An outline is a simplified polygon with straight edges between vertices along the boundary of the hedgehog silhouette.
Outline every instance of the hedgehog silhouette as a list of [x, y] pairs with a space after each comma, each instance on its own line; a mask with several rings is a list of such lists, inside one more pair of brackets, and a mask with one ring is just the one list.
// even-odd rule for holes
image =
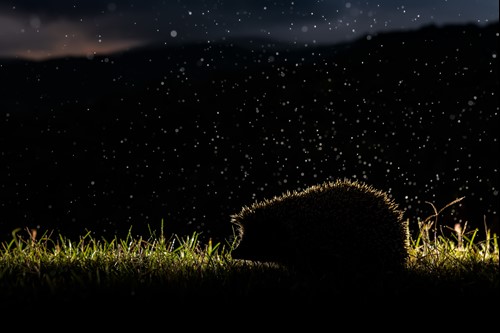
[[409, 255], [409, 232], [407, 222], [402, 219], [403, 212], [387, 193], [362, 182], [345, 179], [338, 179], [309, 187], [301, 191], [289, 191], [280, 195], [243, 207], [239, 213], [230, 216], [235, 232], [232, 255], [233, 259], [280, 263], [302, 270], [325, 272], [378, 273], [400, 271], [406, 266]]

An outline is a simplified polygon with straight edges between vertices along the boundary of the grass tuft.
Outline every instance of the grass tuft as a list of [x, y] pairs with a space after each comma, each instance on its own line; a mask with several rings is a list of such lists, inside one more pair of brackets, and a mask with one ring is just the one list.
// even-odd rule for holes
[[[105, 306], [110, 299], [122, 301], [126, 304], [162, 299], [168, 304], [190, 304], [204, 300], [226, 304], [234, 304], [235, 300], [245, 301], [265, 298], [270, 305], [274, 302], [295, 304], [300, 301], [317, 304], [319, 299], [331, 297], [357, 297], [358, 302], [395, 295], [397, 299], [428, 297], [439, 293], [448, 297], [462, 298], [480, 294], [499, 293], [499, 254], [498, 235], [492, 233], [485, 227], [486, 238], [478, 240], [479, 230], [467, 230], [467, 225], [454, 227], [452, 237], [445, 236], [444, 230], [439, 227], [439, 217], [445, 209], [462, 200], [458, 199], [438, 210], [433, 204], [434, 214], [419, 222], [419, 230], [415, 237], [410, 236], [410, 257], [405, 276], [392, 277], [364, 288], [352, 282], [346, 285], [340, 280], [305, 280], [294, 272], [278, 264], [235, 260], [231, 258], [232, 244], [200, 242], [200, 234], [165, 237], [162, 223], [159, 235], [152, 231], [150, 238], [132, 237], [131, 229], [124, 239], [113, 238], [109, 240], [93, 238], [89, 232], [75, 240], [47, 233], [40, 234], [35, 230], [15, 230], [11, 241], [0, 243], [0, 309], [7, 309], [17, 305], [38, 307], [42, 304], [88, 304]], [[360, 291], [356, 294], [351, 293], [353, 289]]]

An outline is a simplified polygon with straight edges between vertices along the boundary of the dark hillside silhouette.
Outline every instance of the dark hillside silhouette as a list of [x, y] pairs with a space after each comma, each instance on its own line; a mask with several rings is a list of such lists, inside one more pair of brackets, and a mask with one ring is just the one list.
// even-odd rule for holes
[[498, 222], [498, 83], [497, 46], [498, 23], [483, 27], [473, 25], [436, 27], [432, 26], [416, 31], [383, 34], [340, 45], [294, 48], [271, 41], [231, 42], [185, 45], [174, 48], [151, 47], [105, 57], [56, 59], [41, 62], [7, 59], [0, 60], [2, 95], [0, 102], [0, 238], [10, 238], [10, 232], [17, 227], [59, 231], [68, 236], [81, 235], [87, 228], [102, 236], [127, 233], [131, 224], [133, 233], [148, 235], [148, 226], [158, 231], [163, 218], [166, 232], [184, 234], [199, 230], [205, 236], [221, 239], [232, 233], [228, 217], [253, 201], [336, 178], [355, 177], [392, 194], [412, 223], [433, 213], [430, 201], [438, 208], [459, 197], [466, 197], [458, 206], [450, 208], [446, 222], [449, 226], [459, 222], [482, 228], [484, 220], [492, 226]]

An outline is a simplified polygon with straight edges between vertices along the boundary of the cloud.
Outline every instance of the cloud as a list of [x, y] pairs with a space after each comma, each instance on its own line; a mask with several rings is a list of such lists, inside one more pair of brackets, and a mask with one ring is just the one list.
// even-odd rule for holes
[[0, 56], [28, 56], [36, 54], [40, 58], [44, 53], [48, 56], [94, 52], [107, 52], [150, 43], [160, 43], [167, 44], [175, 42], [206, 41], [245, 36], [273, 38], [298, 43], [333, 43], [360, 37], [365, 34], [385, 31], [410, 29], [432, 23], [436, 24], [498, 21], [498, 0], [442, 0], [438, 1], [424, 0], [418, 1], [394, 0], [378, 3], [362, 1], [327, 0], [277, 0], [272, 2], [265, 0], [181, 0], [103, 1], [97, 0], [63, 1], [47, 1], [25, 0], [0, 2]]
[[[112, 34], [108, 37], [99, 33], [97, 28], [91, 28], [83, 21], [72, 21], [65, 19], [61, 19], [45, 21], [36, 16], [28, 18], [22, 18], [15, 16], [0, 16], [0, 39], [1, 43], [0, 56], [5, 57], [16, 56], [33, 59], [43, 59], [51, 57], [70, 56], [91, 56], [111, 53], [117, 51], [142, 45], [146, 42], [140, 38], [134, 39]], [[105, 26], [112, 23], [105, 20], [101, 23]]]

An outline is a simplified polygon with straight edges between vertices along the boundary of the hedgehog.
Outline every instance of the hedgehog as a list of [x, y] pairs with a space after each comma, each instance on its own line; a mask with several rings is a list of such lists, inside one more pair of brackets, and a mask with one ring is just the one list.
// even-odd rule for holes
[[288, 191], [278, 196], [245, 206], [238, 213], [230, 215], [230, 222], [235, 226], [232, 258], [249, 261], [272, 262], [296, 268], [300, 271], [350, 273], [381, 273], [401, 271], [405, 268], [409, 255], [409, 233], [407, 221], [403, 221], [403, 212], [396, 203], [386, 192], [376, 189], [372, 186], [357, 180], [337, 179], [312, 186], [301, 190]]

